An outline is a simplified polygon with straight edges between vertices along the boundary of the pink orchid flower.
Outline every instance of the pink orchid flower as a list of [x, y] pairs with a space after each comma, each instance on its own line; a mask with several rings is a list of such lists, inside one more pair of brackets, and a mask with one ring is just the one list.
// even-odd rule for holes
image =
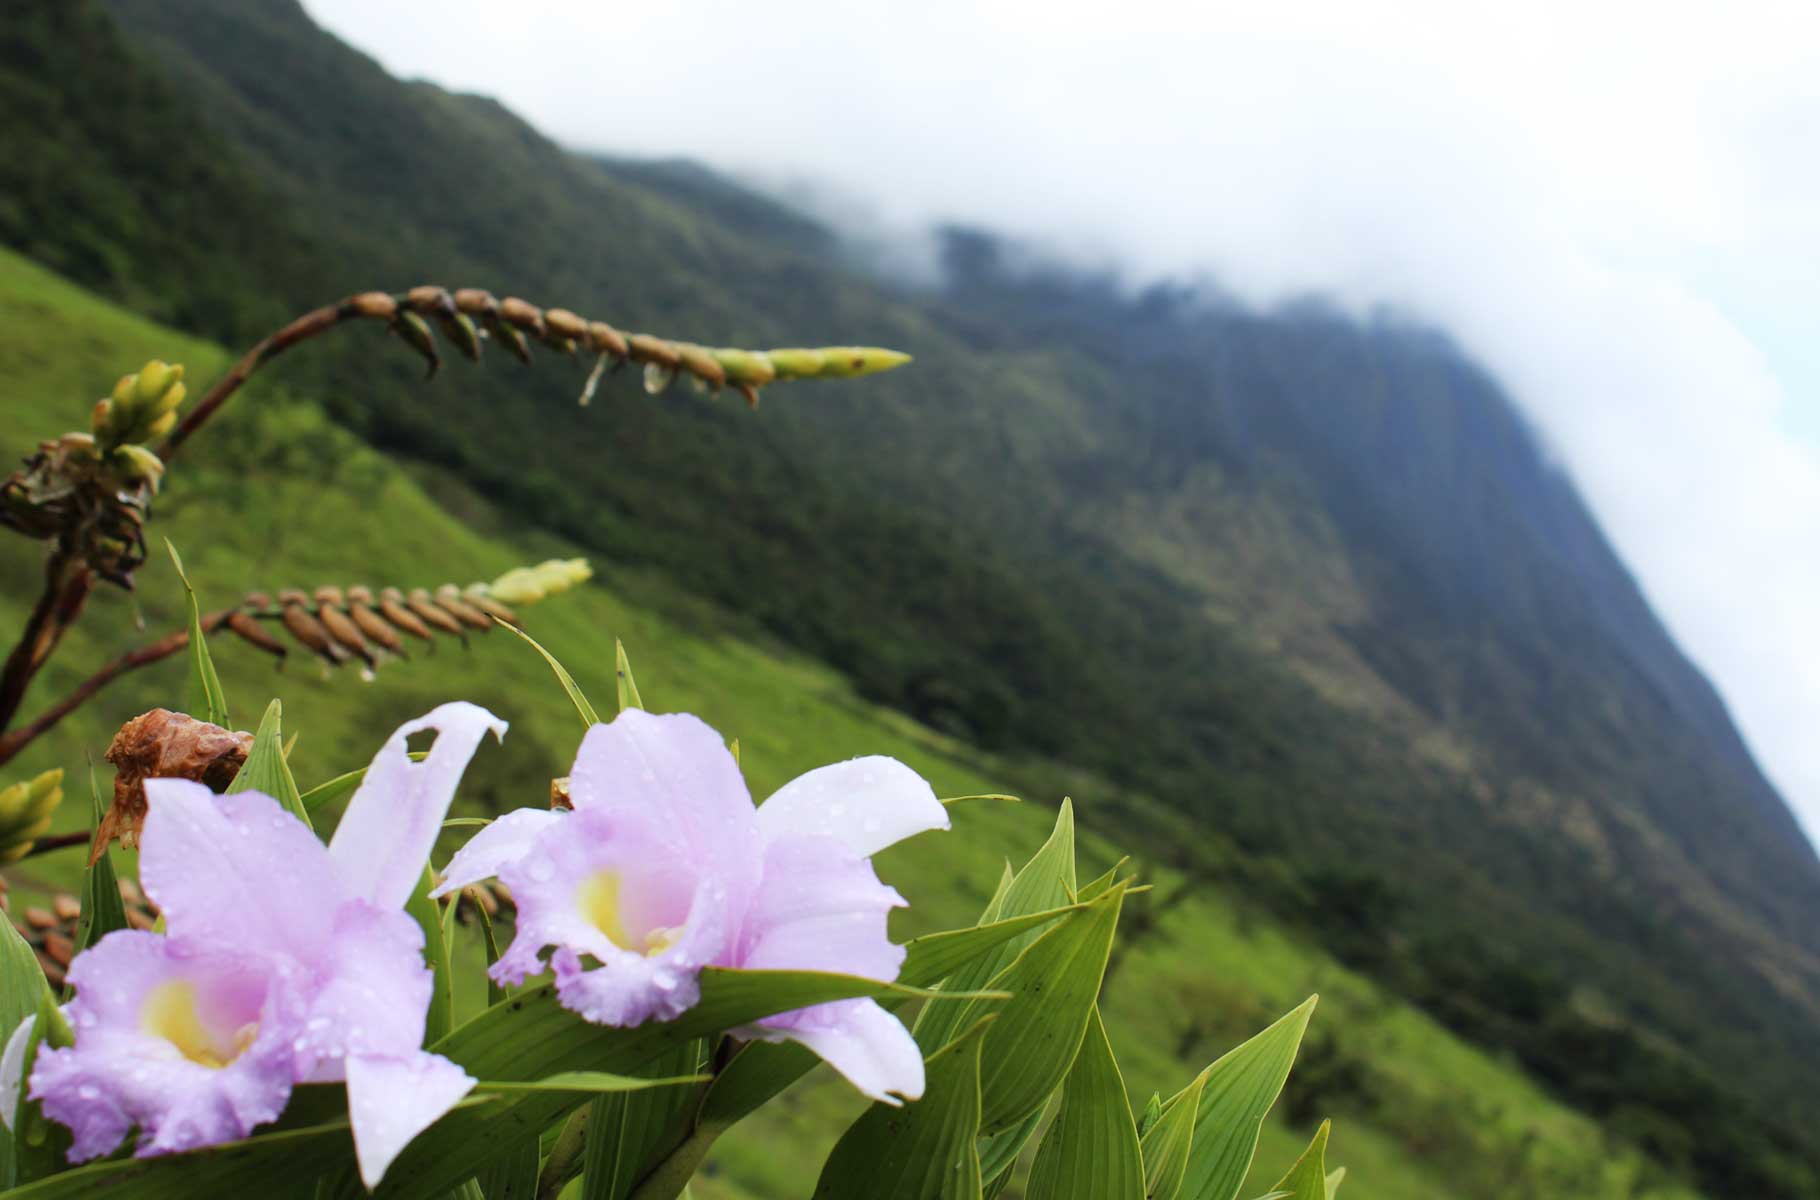
[[[887, 914], [905, 900], [877, 878], [869, 856], [910, 835], [949, 826], [944, 809], [924, 779], [893, 758], [869, 757], [821, 768], [790, 782], [756, 810], [735, 761], [718, 733], [690, 714], [654, 715], [633, 708], [587, 732], [570, 775], [573, 812], [521, 809], [503, 816], [474, 837], [450, 862], [442, 893], [497, 875], [512, 891], [517, 907], [516, 937], [491, 972], [500, 983], [518, 984], [552, 965], [560, 1003], [592, 1022], [620, 1026], [675, 1018], [699, 999], [698, 974], [706, 966], [843, 972], [886, 981], [895, 979], [906, 952], [887, 938]], [[749, 1038], [797, 1041], [813, 1050], [868, 1096], [889, 1103], [922, 1095], [922, 1053], [901, 1023], [871, 1000], [856, 998], [775, 1015], [733, 1032]]]
[[[403, 908], [423, 869], [464, 770], [487, 730], [503, 737], [505, 724], [475, 705], [453, 702], [399, 728], [375, 757], [328, 846], [270, 796], [251, 791], [219, 796], [188, 780], [149, 780], [140, 864], [141, 886], [162, 910], [169, 932], [117, 931], [75, 958], [68, 975], [77, 993], [65, 1010], [75, 1036], [73, 1047], [39, 1050], [29, 1094], [75, 1135], [69, 1156], [73, 1163], [109, 1154], [136, 1125], [139, 1156], [187, 1150], [242, 1138], [282, 1112], [296, 1083], [345, 1081], [354, 1142], [362, 1180], [373, 1188], [404, 1144], [462, 1099], [476, 1083], [458, 1065], [422, 1049], [433, 978], [423, 959], [424, 933]], [[9, 1041], [0, 1093], [15, 1098], [27, 1022]], [[408, 758], [406, 737], [429, 728], [440, 734], [423, 763]]]

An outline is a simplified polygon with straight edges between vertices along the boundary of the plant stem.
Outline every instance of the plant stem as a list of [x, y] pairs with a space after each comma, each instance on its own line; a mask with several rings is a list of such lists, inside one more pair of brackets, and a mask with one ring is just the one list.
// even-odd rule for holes
[[218, 380], [170, 434], [159, 450], [160, 457], [167, 462], [172, 459], [184, 441], [213, 415], [259, 367], [282, 352], [332, 328], [348, 317], [358, 315], [349, 303], [344, 301], [314, 310], [301, 316], [257, 344], [242, 357], [228, 373]]
[[703, 1122], [696, 1125], [682, 1142], [647, 1174], [630, 1196], [629, 1200], [675, 1200], [685, 1194], [691, 1181], [717, 1139], [730, 1125], [720, 1122]]
[[188, 630], [178, 630], [153, 643], [122, 655], [98, 670], [50, 708], [26, 725], [0, 736], [0, 766], [11, 760], [32, 741], [50, 729], [120, 675], [171, 656], [187, 648]]
[[0, 730], [10, 725], [35, 675], [54, 651], [65, 630], [78, 617], [92, 587], [92, 572], [74, 555], [66, 538], [47, 560], [45, 587], [17, 643], [0, 672]]
[[94, 840], [94, 832], [87, 830], [81, 830], [73, 832], [37, 838], [23, 857], [29, 858], [40, 854], [77, 846], [89, 846]]

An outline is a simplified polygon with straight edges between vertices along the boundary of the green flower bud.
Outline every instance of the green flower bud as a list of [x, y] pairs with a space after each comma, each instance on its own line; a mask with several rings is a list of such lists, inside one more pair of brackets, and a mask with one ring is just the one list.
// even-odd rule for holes
[[770, 382], [777, 377], [777, 370], [764, 352], [727, 348], [714, 350], [710, 352], [723, 369], [727, 380], [732, 383], [753, 386], [761, 386]]
[[149, 408], [158, 403], [171, 387], [179, 385], [185, 369], [180, 365], [167, 364], [158, 360], [152, 360], [139, 371], [135, 392], [138, 403], [142, 408]]
[[889, 370], [911, 361], [911, 356], [894, 350], [872, 347], [825, 347], [820, 352], [824, 358], [824, 365], [820, 373], [823, 378], [850, 378]]
[[775, 368], [779, 380], [814, 378], [823, 371], [826, 361], [823, 351], [811, 349], [789, 348], [769, 350], [765, 352]]
[[109, 455], [108, 465], [124, 479], [132, 483], [145, 483], [156, 491], [165, 468], [163, 461], [153, 452], [144, 446], [136, 444], [126, 444], [115, 448]]

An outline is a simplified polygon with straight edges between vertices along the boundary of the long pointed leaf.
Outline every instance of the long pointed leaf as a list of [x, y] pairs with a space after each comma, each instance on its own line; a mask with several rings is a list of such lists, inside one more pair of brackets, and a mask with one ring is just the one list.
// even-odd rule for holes
[[925, 1097], [902, 1108], [874, 1103], [843, 1135], [825, 1162], [813, 1200], [979, 1200], [982, 1183], [976, 1143], [980, 1113], [980, 1056], [985, 1032], [992, 1018], [986, 1016], [927, 1061]]
[[1205, 1077], [1197, 1077], [1183, 1093], [1179, 1094], [1142, 1139], [1141, 1147], [1144, 1171], [1144, 1194], [1147, 1200], [1175, 1200], [1180, 1194], [1191, 1156], [1199, 1103], [1205, 1084]]
[[229, 794], [252, 790], [268, 794], [307, 825], [311, 822], [283, 752], [282, 725], [282, 705], [278, 699], [273, 699], [264, 713], [245, 763], [226, 790]]
[[1280, 1093], [1319, 997], [1313, 996], [1262, 1032], [1210, 1065], [1202, 1074], [1204, 1084], [1196, 1120], [1196, 1135], [1181, 1195], [1184, 1200], [1235, 1200], [1254, 1158], [1264, 1118]]
[[186, 574], [180, 557], [174, 545], [166, 538], [167, 549], [187, 595], [189, 618], [189, 654], [191, 673], [188, 704], [192, 713], [211, 723], [225, 728], [229, 727], [229, 717], [225, 695], [210, 655], [202, 629], [198, 597]]
[[1332, 1123], [1324, 1120], [1308, 1147], [1282, 1179], [1273, 1187], [1273, 1191], [1285, 1193], [1289, 1200], [1327, 1200], [1327, 1176], [1324, 1157]]
[[1123, 1080], [1096, 1006], [1065, 1084], [1060, 1109], [1040, 1144], [1025, 1193], [1027, 1200], [1142, 1200], [1146, 1196], [1143, 1160]]
[[569, 673], [555, 657], [533, 638], [518, 627], [494, 617], [495, 622], [521, 638], [540, 654], [551, 668], [580, 716], [585, 729], [600, 723], [598, 714]]

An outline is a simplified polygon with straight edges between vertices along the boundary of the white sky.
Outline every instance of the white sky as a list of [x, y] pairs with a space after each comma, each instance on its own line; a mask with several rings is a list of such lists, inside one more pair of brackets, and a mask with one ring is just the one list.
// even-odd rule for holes
[[1376, 2], [997, 4], [708, 0], [618, 5], [580, 0], [304, 0], [317, 19], [397, 72], [496, 96], [560, 141], [622, 153], [691, 156], [729, 170], [835, 188], [880, 230], [910, 233], [936, 219], [972, 220], [1127, 267], [1136, 277], [1209, 271], [1256, 303], [1316, 288], [1355, 303], [1396, 302], [1444, 326], [1505, 381], [1550, 440], [1683, 646], [1715, 679], [1761, 760], [1812, 830], [1820, 830], [1820, 3]]

